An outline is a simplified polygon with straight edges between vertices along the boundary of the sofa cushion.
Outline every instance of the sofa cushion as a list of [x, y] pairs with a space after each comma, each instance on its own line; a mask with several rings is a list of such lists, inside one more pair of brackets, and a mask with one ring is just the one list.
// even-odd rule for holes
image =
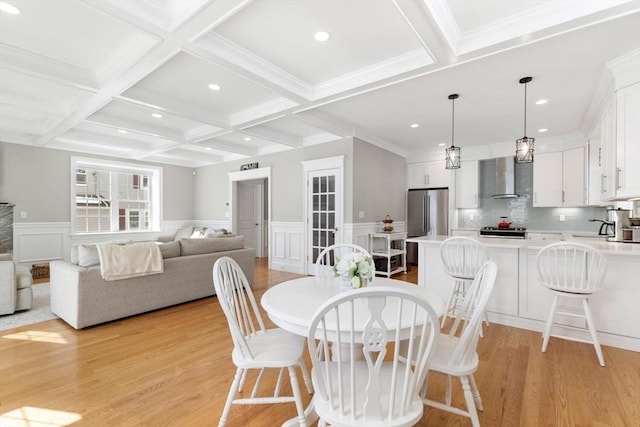
[[209, 253], [239, 249], [244, 247], [244, 236], [234, 236], [236, 237], [220, 238], [192, 239], [180, 239], [181, 255], [183, 256]]
[[181, 253], [181, 247], [179, 241], [168, 242], [162, 243], [158, 245], [160, 249], [163, 259], [171, 258], [175, 257], [179, 257]]
[[96, 245], [84, 245], [80, 244], [82, 245], [78, 245], [78, 265], [82, 267], [89, 267], [100, 264], [99, 254]]
[[27, 267], [21, 266], [16, 266], [15, 269], [16, 279], [17, 285], [17, 289], [22, 289], [31, 287], [33, 282], [31, 273]]

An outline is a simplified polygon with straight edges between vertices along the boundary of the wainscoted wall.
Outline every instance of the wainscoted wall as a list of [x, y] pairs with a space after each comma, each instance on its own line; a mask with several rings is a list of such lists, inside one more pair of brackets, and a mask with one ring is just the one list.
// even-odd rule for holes
[[164, 221], [164, 232], [143, 232], [116, 234], [110, 234], [82, 236], [71, 236], [71, 223], [65, 222], [13, 223], [13, 251], [16, 262], [28, 265], [38, 262], [61, 259], [69, 261], [71, 246], [75, 244], [91, 244], [109, 242], [155, 241], [161, 237], [173, 236], [179, 228], [190, 225], [195, 225], [213, 228], [228, 228], [228, 221], [205, 221], [201, 222], [187, 221]]
[[[277, 222], [273, 221], [271, 225], [270, 254], [270, 269], [293, 272], [300, 274], [305, 274], [304, 254], [305, 250], [304, 227], [304, 222]], [[380, 232], [383, 226], [381, 223], [345, 223], [343, 229], [343, 234], [342, 238], [345, 243], [353, 243], [368, 249], [369, 243], [369, 233]], [[393, 224], [395, 231], [406, 231], [406, 224], [403, 222], [394, 222]]]
[[[501, 216], [508, 216], [514, 227], [525, 227], [530, 230], [597, 232], [600, 224], [586, 221], [590, 218], [607, 219], [606, 208], [600, 207], [558, 208], [545, 208], [533, 207], [533, 164], [515, 164], [516, 192], [520, 197], [512, 199], [494, 199], [490, 196], [494, 193], [495, 185], [495, 161], [480, 161], [480, 207], [476, 209], [458, 209], [458, 228], [480, 228], [484, 226], [497, 226]], [[565, 222], [559, 221], [560, 215], [565, 215]]]

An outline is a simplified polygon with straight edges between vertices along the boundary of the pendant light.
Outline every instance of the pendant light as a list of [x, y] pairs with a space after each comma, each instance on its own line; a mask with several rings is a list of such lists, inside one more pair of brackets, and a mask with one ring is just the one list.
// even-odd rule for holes
[[452, 100], [452, 130], [451, 135], [452, 141], [450, 147], [446, 149], [446, 169], [456, 169], [460, 168], [460, 147], [454, 146], [454, 125], [455, 111], [454, 106], [455, 100], [460, 96], [457, 94], [452, 94], [448, 96], [448, 99]]
[[526, 87], [527, 83], [532, 82], [532, 77], [524, 77], [519, 80], [519, 84], [524, 84], [524, 136], [520, 139], [516, 140], [516, 153], [515, 157], [516, 163], [529, 163], [533, 162], [533, 158], [534, 146], [535, 138], [530, 138], [526, 136], [526, 104], [527, 96]]

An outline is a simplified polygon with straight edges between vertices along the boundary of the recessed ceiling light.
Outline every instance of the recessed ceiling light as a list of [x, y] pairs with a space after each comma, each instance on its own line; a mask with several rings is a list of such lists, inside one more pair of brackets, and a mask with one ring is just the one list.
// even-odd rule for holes
[[418, 128], [420, 125], [416, 123], [412, 124], [409, 126], [412, 128]]
[[0, 11], [7, 13], [7, 14], [16, 15], [20, 14], [20, 10], [15, 6], [6, 2], [2, 1], [0, 1]]
[[546, 99], [541, 99], [537, 101], [536, 100], [536, 105], [542, 105], [547, 103], [549, 101]]
[[157, 113], [153, 113], [150, 115], [154, 118], [161, 118], [164, 116], [161, 114]]
[[244, 139], [243, 137], [244, 141], [251, 141], [251, 138], [249, 137], [244, 137]]
[[213, 150], [212, 147], [205, 147], [206, 150]]
[[123, 129], [119, 129], [118, 132], [123, 134], [127, 134], [128, 132], [128, 131]]
[[213, 83], [208, 85], [209, 89], [213, 90], [214, 91], [219, 91], [221, 89], [219, 85], [215, 84], [214, 85]]
[[440, 143], [437, 145], [441, 147], [447, 145], [444, 143]]
[[314, 37], [317, 42], [318, 41], [322, 42], [326, 41], [331, 37], [329, 33], [324, 31], [319, 31], [314, 34]]
[[546, 128], [542, 128], [538, 130], [538, 132], [543, 133], [548, 131], [548, 129]]

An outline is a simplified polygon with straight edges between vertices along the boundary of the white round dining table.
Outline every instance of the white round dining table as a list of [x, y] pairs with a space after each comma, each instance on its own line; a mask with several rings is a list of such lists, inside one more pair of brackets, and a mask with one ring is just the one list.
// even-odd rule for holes
[[[297, 335], [306, 337], [313, 317], [318, 308], [332, 297], [340, 293], [339, 281], [332, 278], [320, 278], [313, 276], [309, 276], [283, 282], [267, 290], [261, 298], [261, 304], [271, 320], [281, 328]], [[431, 305], [438, 316], [444, 314], [445, 302], [435, 293], [417, 285], [394, 279], [381, 277], [376, 277], [369, 286], [377, 287], [382, 286], [396, 287], [408, 290], [417, 294]]]
[[[328, 300], [341, 292], [339, 281], [331, 277], [321, 277], [309, 276], [283, 282], [267, 290], [261, 298], [261, 304], [271, 320], [279, 327], [297, 335], [306, 337], [313, 317], [317, 310]], [[417, 285], [389, 278], [376, 277], [369, 286], [388, 286], [402, 288], [416, 293], [430, 304], [438, 316], [444, 315], [445, 307], [445, 302], [435, 293]], [[314, 407], [314, 396], [305, 411], [306, 425], [310, 425], [318, 419]], [[299, 426], [297, 419], [293, 418], [283, 424], [283, 427]]]

